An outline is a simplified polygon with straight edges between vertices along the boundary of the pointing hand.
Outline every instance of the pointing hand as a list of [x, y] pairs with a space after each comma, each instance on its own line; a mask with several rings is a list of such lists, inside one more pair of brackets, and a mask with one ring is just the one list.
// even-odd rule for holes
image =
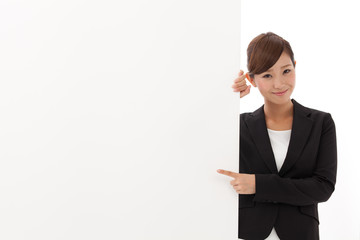
[[251, 174], [237, 173], [225, 170], [219, 169], [216, 171], [221, 174], [229, 176], [235, 178], [230, 183], [236, 191], [237, 193], [242, 194], [255, 194], [256, 191], [255, 174]]

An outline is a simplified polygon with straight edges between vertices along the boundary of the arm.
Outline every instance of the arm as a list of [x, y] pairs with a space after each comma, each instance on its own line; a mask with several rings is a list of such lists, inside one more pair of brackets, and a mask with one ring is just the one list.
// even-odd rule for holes
[[287, 178], [283, 178], [276, 174], [255, 174], [256, 191], [254, 201], [263, 202], [279, 202], [297, 206], [308, 205], [327, 201], [330, 197], [335, 189], [337, 166], [337, 158], [336, 135], [335, 125], [330, 113], [324, 121], [323, 129], [318, 152], [316, 168], [315, 169], [312, 177], [297, 179]]

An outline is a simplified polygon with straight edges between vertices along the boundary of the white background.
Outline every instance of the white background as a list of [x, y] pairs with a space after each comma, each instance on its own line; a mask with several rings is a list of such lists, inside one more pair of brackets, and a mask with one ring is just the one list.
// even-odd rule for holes
[[263, 32], [272, 31], [289, 40], [295, 54], [297, 81], [292, 97], [305, 106], [331, 112], [336, 125], [338, 142], [338, 174], [336, 190], [328, 202], [319, 204], [320, 239], [359, 239], [359, 207], [358, 140], [358, 74], [359, 38], [355, 23], [360, 22], [355, 1], [313, 1], [309, 2], [277, 1], [126, 1], [12, 1], [0, 0], [0, 239], [130, 239], [237, 239], [237, 194], [229, 183], [232, 179], [217, 173], [217, 168], [238, 171], [239, 131], [239, 113], [258, 109], [264, 100], [256, 88], [252, 88], [251, 94], [242, 99], [239, 112], [239, 94], [232, 92], [231, 85], [240, 68], [246, 70], [246, 48], [251, 39]]

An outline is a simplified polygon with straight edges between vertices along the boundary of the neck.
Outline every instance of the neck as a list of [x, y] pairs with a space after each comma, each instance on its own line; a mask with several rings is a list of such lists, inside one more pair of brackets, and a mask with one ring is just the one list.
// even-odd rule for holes
[[272, 102], [266, 101], [265, 100], [264, 108], [264, 112], [265, 116], [267, 119], [271, 119], [275, 121], [280, 121], [289, 118], [293, 117], [293, 104], [291, 100], [289, 99], [290, 100], [283, 104], [277, 104]]

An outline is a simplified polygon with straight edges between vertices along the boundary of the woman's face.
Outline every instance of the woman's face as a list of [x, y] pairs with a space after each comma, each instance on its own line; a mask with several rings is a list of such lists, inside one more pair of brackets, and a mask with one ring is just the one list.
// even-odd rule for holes
[[[254, 80], [256, 85], [263, 96], [265, 101], [270, 102], [276, 104], [283, 104], [288, 102], [295, 86], [295, 69], [290, 58], [288, 54], [283, 51], [282, 55], [280, 57], [276, 63], [269, 69], [267, 71], [260, 74], [254, 74]], [[286, 91], [285, 93], [279, 95], [279, 93]]]

